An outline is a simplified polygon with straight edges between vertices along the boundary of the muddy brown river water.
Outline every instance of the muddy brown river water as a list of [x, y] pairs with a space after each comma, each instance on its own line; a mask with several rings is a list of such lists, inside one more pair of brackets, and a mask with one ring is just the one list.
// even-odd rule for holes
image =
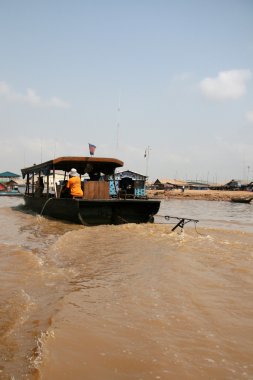
[[[154, 224], [87, 227], [47, 219], [25, 211], [20, 199], [2, 197], [0, 201], [0, 273], [1, 277], [0, 300], [0, 379], [87, 380], [140, 380], [163, 379], [169, 380], [230, 379], [253, 379], [253, 205], [219, 202], [174, 200], [162, 201], [160, 210]], [[164, 215], [178, 216], [199, 219], [198, 225], [188, 224], [182, 233], [179, 229], [171, 233], [172, 225], [164, 223]]]

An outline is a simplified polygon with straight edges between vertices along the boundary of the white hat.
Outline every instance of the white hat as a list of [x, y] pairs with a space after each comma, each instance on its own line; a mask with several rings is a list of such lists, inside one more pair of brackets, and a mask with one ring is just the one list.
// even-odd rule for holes
[[78, 176], [77, 170], [74, 168], [73, 167], [69, 173], [69, 175], [73, 177]]

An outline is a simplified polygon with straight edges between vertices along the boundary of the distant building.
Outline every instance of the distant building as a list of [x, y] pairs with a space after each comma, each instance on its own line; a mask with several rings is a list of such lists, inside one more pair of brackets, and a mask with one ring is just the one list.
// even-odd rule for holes
[[153, 189], [158, 190], [167, 190], [178, 189], [182, 189], [182, 187], [187, 188], [187, 182], [181, 180], [167, 179], [156, 179], [158, 180], [154, 181], [153, 186], [152, 184]]
[[7, 190], [7, 186], [4, 185], [6, 184], [0, 183], [0, 191], [4, 191]]
[[152, 188], [158, 190], [165, 190], [180, 189], [185, 188], [183, 189], [200, 190], [206, 190], [210, 188], [208, 184], [198, 181], [188, 181], [169, 179], [162, 179], [160, 180], [158, 179], [153, 183]]
[[147, 177], [141, 174], [127, 170], [126, 171], [115, 173], [114, 177], [109, 175], [110, 195], [116, 197], [119, 192], [121, 196], [125, 196], [129, 198], [138, 198], [145, 197], [146, 193], [145, 184]]
[[187, 188], [193, 190], [206, 190], [210, 189], [210, 188], [209, 184], [205, 183], [206, 182], [194, 181], [187, 181]]
[[232, 180], [225, 184], [224, 187], [225, 190], [247, 190], [249, 186], [250, 188], [250, 183], [248, 183], [248, 181], [233, 179]]
[[11, 180], [17, 179], [20, 178], [20, 175], [7, 171], [6, 172], [0, 173], [0, 182], [5, 183], [10, 181]]
[[11, 190], [18, 187], [19, 183], [18, 183], [20, 176], [20, 175], [7, 171], [6, 172], [0, 173], [0, 183], [1, 185], [0, 190]]
[[215, 190], [240, 190], [253, 191], [253, 181], [250, 182], [242, 180], [237, 180], [233, 179], [225, 184], [211, 184], [199, 181], [195, 181], [189, 180], [188, 181], [168, 179], [157, 179], [151, 184], [151, 188], [155, 190], [163, 190], [182, 189], [182, 188], [190, 190], [206, 190], [210, 189]]

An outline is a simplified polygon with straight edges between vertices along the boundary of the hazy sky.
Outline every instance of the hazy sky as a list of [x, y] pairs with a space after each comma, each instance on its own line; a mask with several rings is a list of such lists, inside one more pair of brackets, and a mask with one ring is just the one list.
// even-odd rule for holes
[[[124, 168], [144, 174], [148, 174], [151, 180], [169, 178], [219, 181], [253, 177], [253, 0], [89, 0], [9, 0], [0, 0], [0, 124], [1, 132], [0, 171], [13, 171], [19, 173], [21, 168], [60, 156], [74, 155], [89, 156], [88, 143], [97, 145], [95, 156], [120, 158], [125, 164]], [[146, 147], [150, 147], [148, 160], [143, 157]]]

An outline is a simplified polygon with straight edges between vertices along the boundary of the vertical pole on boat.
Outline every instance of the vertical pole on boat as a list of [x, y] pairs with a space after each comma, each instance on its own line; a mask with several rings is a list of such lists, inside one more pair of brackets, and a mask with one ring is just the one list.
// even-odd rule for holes
[[47, 198], [49, 195], [49, 175], [47, 175]]
[[32, 175], [32, 194], [34, 194], [34, 172]]
[[54, 141], [54, 158], [55, 160], [56, 150], [56, 141]]
[[42, 139], [41, 141], [40, 153], [41, 157], [41, 164], [42, 162]]
[[53, 167], [53, 188], [55, 188], [55, 167]]
[[148, 169], [149, 161], [149, 157], [151, 148], [152, 147], [148, 146], [145, 151], [145, 156], [144, 156], [146, 160], [146, 177], [148, 177], [148, 171], [149, 167]]
[[29, 173], [27, 173], [26, 182], [26, 194], [29, 194]]

